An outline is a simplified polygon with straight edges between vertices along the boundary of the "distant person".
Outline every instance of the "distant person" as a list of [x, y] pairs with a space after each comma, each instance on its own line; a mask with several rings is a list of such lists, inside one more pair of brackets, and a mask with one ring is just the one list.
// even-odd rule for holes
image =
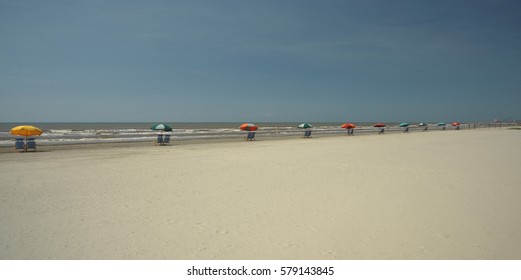
[[379, 131], [379, 134], [384, 134], [385, 128], [383, 127], [381, 127]]

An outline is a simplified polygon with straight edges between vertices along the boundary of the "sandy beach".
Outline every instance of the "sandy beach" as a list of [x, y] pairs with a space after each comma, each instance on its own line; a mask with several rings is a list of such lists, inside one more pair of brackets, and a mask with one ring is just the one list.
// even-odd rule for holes
[[141, 145], [70, 147], [64, 149], [45, 147], [35, 153], [0, 152], [0, 259], [464, 259], [521, 259], [521, 164], [521, 131], [503, 129], [473, 130], [383, 135], [344, 136], [266, 140], [251, 142], [187, 143], [168, 146]]

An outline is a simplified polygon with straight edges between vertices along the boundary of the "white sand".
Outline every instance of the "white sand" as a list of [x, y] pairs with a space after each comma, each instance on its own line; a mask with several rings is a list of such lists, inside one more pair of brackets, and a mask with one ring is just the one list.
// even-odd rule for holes
[[143, 146], [55, 150], [50, 147], [36, 153], [0, 153], [0, 259], [521, 259], [521, 130], [478, 130], [302, 139], [293, 139], [232, 143], [173, 145], [169, 147]]

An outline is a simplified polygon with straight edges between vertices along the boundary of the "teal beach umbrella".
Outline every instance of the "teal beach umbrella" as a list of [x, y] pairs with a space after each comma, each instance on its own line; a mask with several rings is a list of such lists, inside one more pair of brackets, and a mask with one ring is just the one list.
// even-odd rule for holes
[[442, 122], [441, 122], [436, 125], [440, 126], [446, 126], [446, 123]]
[[410, 125], [410, 124], [406, 122], [403, 122], [399, 124], [399, 127], [406, 127]]
[[297, 126], [299, 127], [297, 128], [306, 129], [314, 127], [310, 124], [306, 123], [303, 123]]
[[156, 124], [151, 127], [152, 130], [161, 131], [172, 131], [172, 128], [169, 126], [165, 124], [159, 123], [161, 124]]

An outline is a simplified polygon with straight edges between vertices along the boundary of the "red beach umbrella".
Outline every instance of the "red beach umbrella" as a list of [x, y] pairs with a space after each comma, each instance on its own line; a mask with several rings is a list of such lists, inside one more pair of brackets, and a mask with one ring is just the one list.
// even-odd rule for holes
[[356, 125], [351, 123], [344, 123], [341, 127], [341, 128], [348, 129], [352, 129], [356, 128]]
[[374, 127], [385, 127], [387, 126], [383, 123], [377, 123], [372, 126]]
[[239, 130], [248, 131], [256, 131], [258, 128], [259, 127], [255, 125], [250, 123], [246, 123], [242, 124], [239, 128], [241, 129]]
[[462, 125], [458, 122], [452, 122], [452, 126], [457, 126]]

